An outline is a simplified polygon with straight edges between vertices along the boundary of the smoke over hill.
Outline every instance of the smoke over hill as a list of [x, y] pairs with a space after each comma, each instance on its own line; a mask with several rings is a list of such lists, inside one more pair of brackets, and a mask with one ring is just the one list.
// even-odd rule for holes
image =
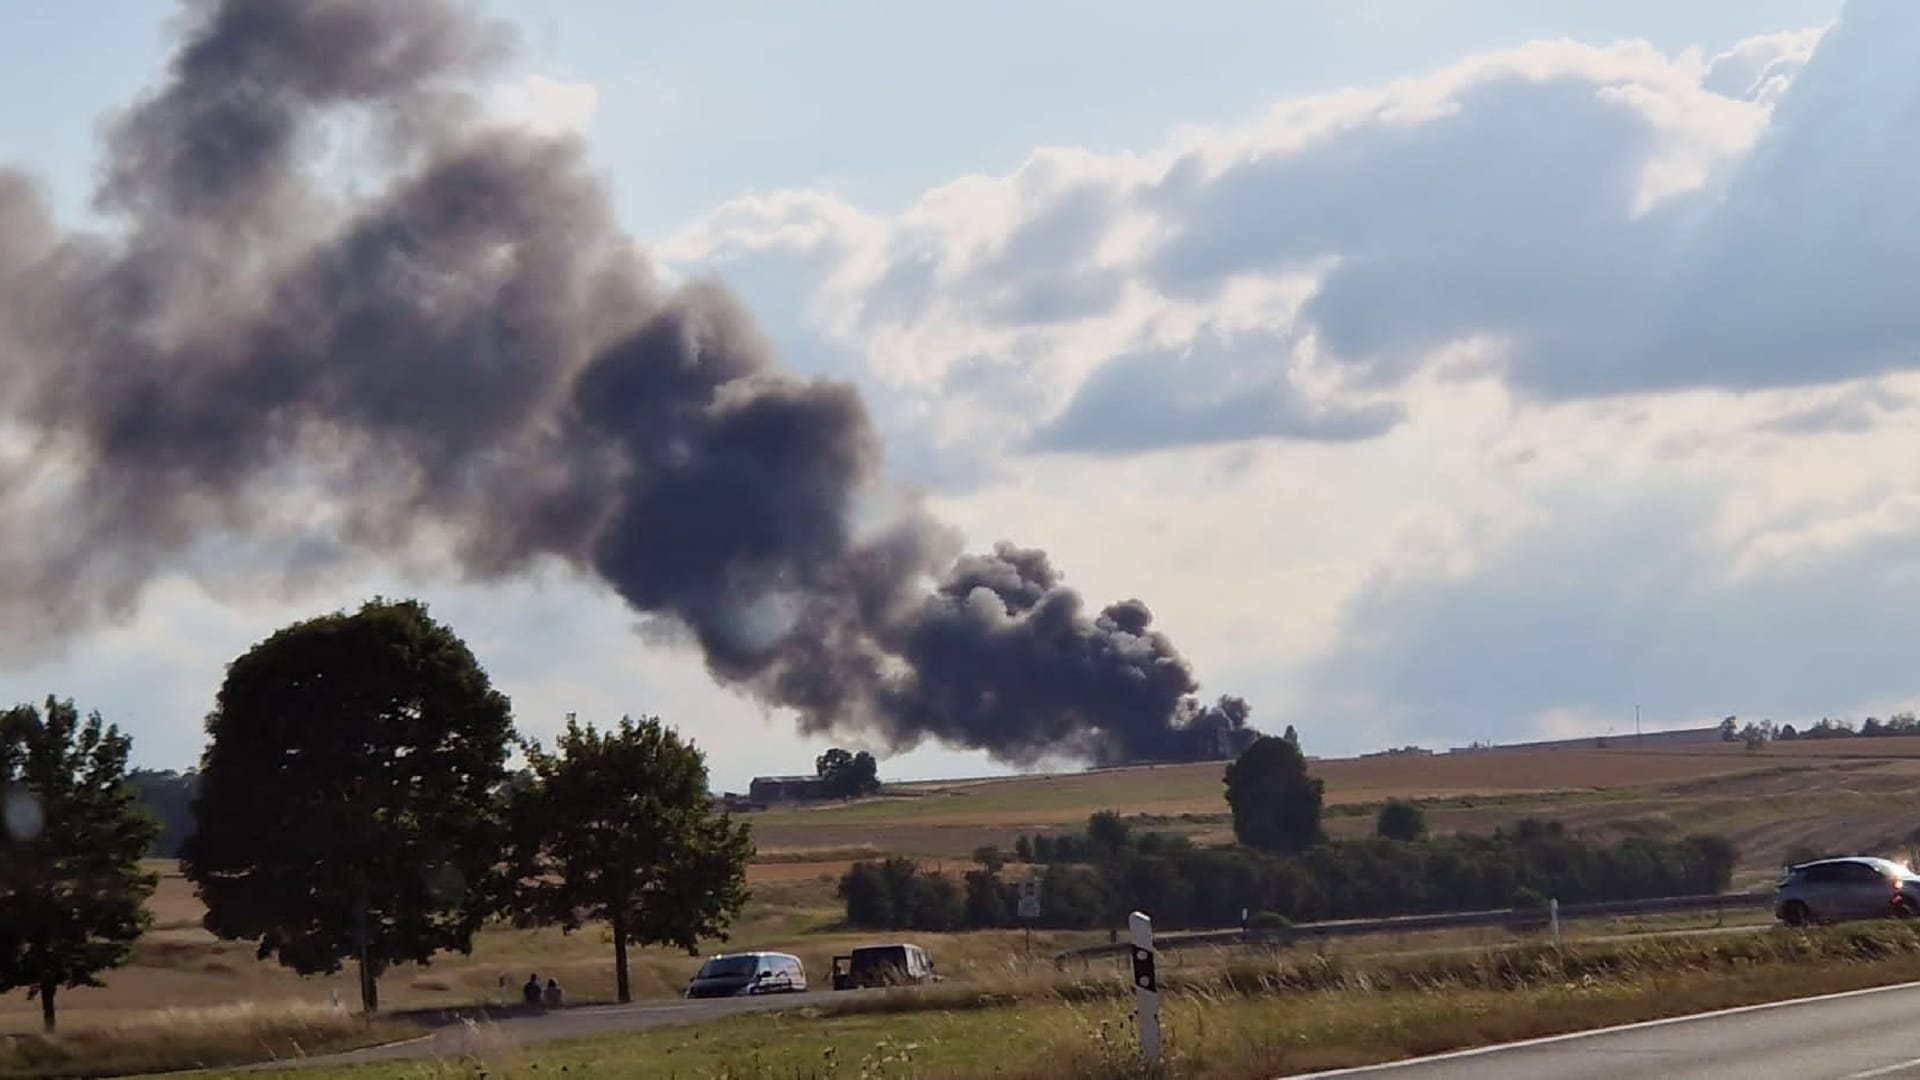
[[[1006, 545], [964, 556], [952, 531], [885, 486], [876, 431], [851, 385], [786, 373], [742, 307], [718, 284], [660, 287], [588, 166], [580, 140], [489, 122], [482, 93], [512, 44], [507, 33], [440, 0], [230, 0], [188, 4], [185, 35], [162, 86], [111, 120], [96, 207], [116, 225], [110, 236], [62, 232], [28, 177], [0, 169], [0, 394], [11, 443], [0, 485], [10, 522], [0, 534], [0, 600], [69, 632], [131, 611], [148, 580], [209, 540], [282, 528], [291, 508], [331, 515], [305, 532], [347, 549], [380, 553], [432, 540], [452, 548], [465, 575], [498, 580], [554, 558], [599, 577], [636, 609], [685, 625], [714, 677], [797, 714], [804, 730], [865, 729], [899, 749], [931, 737], [1018, 763], [1055, 753], [1101, 761], [1208, 756], [1244, 737], [1245, 702], [1199, 705], [1192, 669], [1137, 599], [1091, 610], [1039, 551]], [[321, 157], [345, 150], [355, 166], [353, 196]]]

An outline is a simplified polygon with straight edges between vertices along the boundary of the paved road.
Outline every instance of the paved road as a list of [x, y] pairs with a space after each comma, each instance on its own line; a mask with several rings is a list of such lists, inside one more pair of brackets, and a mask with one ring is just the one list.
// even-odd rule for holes
[[411, 1041], [321, 1057], [252, 1066], [252, 1071], [268, 1071], [299, 1067], [350, 1065], [368, 1062], [458, 1056], [470, 1051], [484, 1053], [515, 1045], [624, 1032], [671, 1024], [712, 1020], [740, 1013], [799, 1008], [882, 992], [880, 991], [824, 991], [745, 998], [653, 1001], [629, 1005], [581, 1006], [546, 1012], [508, 1014], [471, 1024], [461, 1020], [440, 1023], [431, 1033]]
[[1367, 1068], [1315, 1074], [1319, 1077], [1375, 1078], [1384, 1080], [1620, 1080], [1624, 1077], [1673, 1080], [1864, 1080], [1920, 1078], [1920, 983], [1720, 1012]]

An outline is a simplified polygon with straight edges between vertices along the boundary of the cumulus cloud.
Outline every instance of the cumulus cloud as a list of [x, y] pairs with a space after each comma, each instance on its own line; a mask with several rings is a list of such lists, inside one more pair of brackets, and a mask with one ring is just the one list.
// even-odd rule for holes
[[1893, 0], [1853, 0], [1775, 108], [1771, 124], [1687, 247], [1680, 251], [1627, 385], [1648, 388], [1703, 382], [1735, 387], [1818, 384], [1912, 368], [1920, 361], [1920, 313], [1910, 301], [1911, 284], [1920, 272], [1920, 217], [1913, 212], [1911, 195], [1920, 174], [1920, 23], [1920, 8]]
[[1826, 28], [1821, 27], [1752, 36], [1712, 58], [1702, 79], [1704, 88], [1724, 96], [1769, 105], [1777, 101], [1812, 54]]
[[1118, 452], [1251, 439], [1269, 436], [1335, 441], [1368, 439], [1386, 432], [1400, 420], [1403, 412], [1393, 404], [1356, 406], [1320, 404], [1308, 399], [1287, 376], [1292, 343], [1285, 335], [1263, 334], [1243, 338], [1212, 331], [1180, 349], [1153, 349], [1116, 357], [1098, 369], [1082, 384], [1064, 412], [1040, 429], [1031, 444], [1037, 449]]
[[[1894, 296], [1919, 242], [1898, 207], [1920, 157], [1903, 90], [1920, 57], [1920, 11], [1888, 0], [1854, 0], [1836, 26], [1757, 35], [1714, 54], [1664, 54], [1643, 43], [1537, 42], [1383, 86], [1281, 102], [1252, 125], [1181, 130], [1144, 154], [1043, 148], [1010, 175], [961, 177], [888, 217], [818, 193], [729, 205], [678, 240], [691, 265], [805, 249], [821, 260], [807, 276], [785, 274], [748, 297], [805, 313], [790, 339], [804, 353], [831, 342], [839, 362], [922, 408], [924, 446], [966, 457], [1028, 448], [1114, 454], [1233, 440], [1346, 441], [1383, 435], [1403, 413], [1382, 402], [1418, 371], [1471, 342], [1523, 393], [1541, 401], [1718, 386], [1738, 390], [1830, 383], [1900, 369], [1917, 314]], [[1306, 394], [1286, 381], [1303, 348], [1340, 371]], [[980, 401], [968, 391], [984, 384], [1021, 391]]]
[[1859, 433], [1871, 431], [1887, 415], [1911, 403], [1909, 398], [1884, 385], [1873, 383], [1845, 387], [1834, 393], [1824, 393], [1779, 415], [1767, 423], [1768, 429], [1778, 433], [1792, 435], [1815, 435], [1831, 433]]
[[1629, 718], [1636, 703], [1665, 723], [1706, 722], [1729, 713], [1787, 719], [1843, 713], [1875, 697], [1911, 698], [1920, 691], [1906, 643], [1905, 614], [1920, 598], [1920, 548], [1913, 544], [1914, 514], [1899, 531], [1882, 530], [1751, 575], [1733, 575], [1722, 551], [1703, 541], [1712, 493], [1675, 485], [1661, 492], [1567, 490], [1545, 500], [1553, 511], [1545, 523], [1502, 545], [1471, 573], [1378, 583], [1352, 605], [1342, 647], [1310, 672], [1306, 698], [1339, 708], [1325, 718], [1439, 744], [1524, 734], [1554, 715]]

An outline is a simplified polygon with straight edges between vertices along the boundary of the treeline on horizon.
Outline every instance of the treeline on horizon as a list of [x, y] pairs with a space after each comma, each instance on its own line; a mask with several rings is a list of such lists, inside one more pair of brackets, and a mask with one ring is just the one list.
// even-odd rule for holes
[[[1758, 725], [1747, 725], [1758, 729], [1766, 738], [1777, 741], [1816, 740], [1859, 737], [1865, 738], [1911, 736], [1920, 735], [1920, 722], [1912, 712], [1900, 712], [1884, 720], [1869, 715], [1856, 729], [1852, 721], [1823, 718], [1815, 723], [1798, 729], [1790, 723], [1776, 726], [1770, 721], [1763, 721]], [[1723, 737], [1731, 738], [1730, 729], [1734, 717], [1722, 722]]]
[[[1729, 885], [1737, 853], [1731, 841], [1713, 834], [1672, 839], [1632, 836], [1607, 845], [1582, 838], [1555, 821], [1526, 819], [1494, 833], [1325, 841], [1298, 852], [1271, 855], [1241, 846], [1200, 846], [1184, 836], [1153, 832], [1127, 837], [1117, 846], [1098, 835], [1099, 824], [1078, 835], [1020, 838], [1040, 880], [1041, 914], [1031, 925], [1049, 930], [1122, 926], [1129, 911], [1144, 911], [1166, 929], [1213, 929], [1238, 925], [1244, 909], [1258, 926], [1544, 905], [1549, 897], [1568, 904], [1722, 892]], [[855, 928], [929, 931], [1016, 927], [1020, 884], [1003, 873], [1007, 862], [995, 848], [975, 853], [976, 867], [957, 878], [903, 857], [854, 864], [838, 885], [848, 925]]]
[[135, 768], [128, 771], [126, 780], [136, 791], [142, 805], [159, 825], [159, 830], [148, 850], [148, 857], [170, 859], [179, 857], [184, 843], [194, 830], [192, 801], [197, 790], [198, 773], [194, 769], [184, 772]]
[[1262, 925], [1545, 905], [1550, 898], [1570, 903], [1723, 892], [1730, 881], [1738, 850], [1724, 836], [1694, 835], [1673, 839], [1638, 835], [1607, 844], [1569, 833], [1560, 822], [1526, 819], [1487, 835], [1429, 835], [1422, 807], [1408, 800], [1387, 799], [1367, 840], [1332, 840], [1323, 831], [1324, 780], [1309, 773], [1297, 732], [1258, 737], [1225, 767], [1222, 776], [1235, 842], [1203, 847], [1183, 835], [1135, 831], [1113, 810], [1092, 814], [1079, 836], [1020, 836], [1011, 859], [991, 846], [974, 852], [975, 867], [957, 879], [902, 857], [852, 865], [838, 884], [848, 925], [864, 929], [943, 930], [1015, 926], [1021, 885], [1000, 873], [1012, 860], [1036, 868], [1040, 886], [1038, 926], [1056, 929], [1117, 928], [1132, 910], [1144, 911], [1166, 929], [1225, 928], [1246, 920]]

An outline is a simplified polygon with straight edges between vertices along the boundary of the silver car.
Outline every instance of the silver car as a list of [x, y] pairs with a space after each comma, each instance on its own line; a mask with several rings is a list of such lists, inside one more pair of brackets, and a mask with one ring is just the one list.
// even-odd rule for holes
[[1802, 926], [1812, 923], [1888, 917], [1908, 918], [1920, 912], [1920, 875], [1900, 864], [1882, 858], [1859, 856], [1823, 859], [1789, 867], [1775, 889], [1774, 908], [1776, 917], [1789, 925]]

